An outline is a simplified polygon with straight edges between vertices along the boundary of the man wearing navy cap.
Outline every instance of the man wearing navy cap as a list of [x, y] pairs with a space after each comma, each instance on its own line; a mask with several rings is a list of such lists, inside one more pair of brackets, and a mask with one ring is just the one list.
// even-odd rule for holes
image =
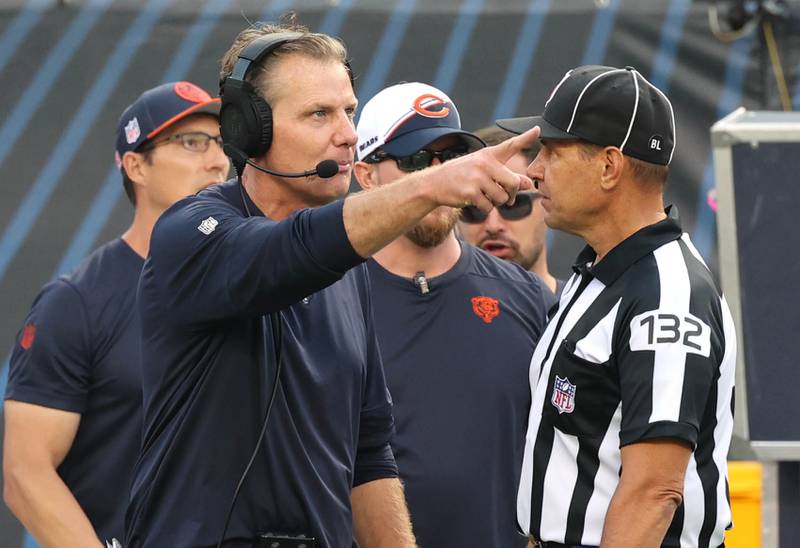
[[[414, 529], [420, 545], [440, 548], [472, 546], [506, 548], [526, 546], [526, 538], [517, 532], [514, 517], [514, 493], [518, 482], [530, 394], [527, 377], [531, 354], [546, 324], [546, 313], [555, 300], [540, 278], [517, 265], [500, 259], [457, 239], [453, 231], [461, 209], [440, 206], [366, 262], [373, 296], [374, 320], [389, 389], [393, 397], [396, 434], [391, 443], [405, 490]], [[443, 91], [426, 84], [414, 82], [391, 86], [378, 93], [363, 108], [357, 128], [359, 139], [355, 174], [362, 187], [369, 192], [397, 182], [406, 173], [423, 170], [484, 147], [483, 142], [473, 134], [462, 130], [457, 106]]]
[[553, 90], [541, 116], [497, 121], [499, 126], [517, 133], [539, 125], [542, 148], [526, 172], [538, 185], [547, 225], [581, 236], [588, 244], [578, 257], [569, 281], [531, 362], [530, 381], [532, 397], [517, 505], [518, 524], [536, 547], [547, 548], [570, 546], [611, 546], [720, 547], [730, 523], [726, 461], [733, 423], [733, 396], [736, 338], [729, 309], [704, 261], [682, 229], [674, 206], [664, 208], [663, 193], [676, 141], [674, 113], [669, 99], [632, 67], [582, 66], [569, 71]]
[[158, 216], [175, 201], [225, 179], [229, 164], [220, 145], [218, 122], [220, 101], [190, 82], [168, 83], [146, 91], [122, 113], [117, 129], [116, 156], [126, 192], [135, 208], [134, 221], [123, 235], [92, 252], [74, 271], [44, 286], [35, 300], [14, 346], [5, 398], [4, 486], [5, 502], [43, 547], [99, 547], [122, 537], [129, 481], [141, 443], [142, 407], [140, 360], [140, 327], [134, 304], [140, 270], [148, 253], [151, 230]]

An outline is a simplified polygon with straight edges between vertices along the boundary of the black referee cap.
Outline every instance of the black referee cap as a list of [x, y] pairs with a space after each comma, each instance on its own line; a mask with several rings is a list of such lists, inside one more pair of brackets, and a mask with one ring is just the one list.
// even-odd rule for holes
[[671, 162], [675, 143], [675, 124], [672, 106], [666, 95], [648, 81], [634, 67], [618, 68], [594, 65], [586, 65], [569, 70], [555, 88], [547, 101], [542, 115], [498, 120], [497, 125], [504, 129], [519, 134], [537, 125], [542, 129], [540, 139], [581, 139], [600, 146], [616, 146], [626, 155], [654, 164], [667, 165]]

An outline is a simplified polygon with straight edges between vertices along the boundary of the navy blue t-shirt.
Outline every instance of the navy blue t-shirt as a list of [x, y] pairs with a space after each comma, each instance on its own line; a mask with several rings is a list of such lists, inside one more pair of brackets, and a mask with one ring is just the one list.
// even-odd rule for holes
[[367, 262], [373, 293], [375, 321], [389, 389], [393, 398], [397, 434], [391, 443], [405, 487], [415, 533], [421, 548], [471, 547], [502, 548], [525, 546], [528, 540], [517, 532], [515, 503], [530, 400], [528, 372], [533, 350], [545, 326], [546, 312], [556, 299], [540, 279], [515, 264], [499, 260], [470, 245], [462, 244], [462, 255], [454, 267], [445, 274], [427, 280], [429, 292], [424, 295], [412, 280], [394, 275], [374, 261]]
[[81, 414], [80, 423], [71, 448], [57, 471], [74, 496], [102, 540], [123, 537], [126, 494], [141, 441], [142, 401], [139, 351], [140, 331], [135, 308], [136, 288], [144, 260], [121, 239], [116, 239], [97, 249], [70, 274], [45, 285], [37, 297], [18, 337], [10, 362], [9, 380], [4, 398]]
[[[180, 201], [164, 213], [155, 226], [139, 289], [139, 305], [142, 318], [145, 421], [143, 451], [137, 464], [126, 521], [126, 548], [178, 546], [215, 547], [237, 484], [254, 449], [273, 385], [275, 349], [269, 312], [280, 311], [282, 330], [282, 369], [280, 385], [264, 439], [239, 496], [226, 535], [225, 547], [248, 546], [258, 531], [309, 533], [324, 547], [350, 547], [353, 542], [350, 496], [353, 485], [398, 474], [389, 444], [393, 429], [391, 407], [373, 328], [370, 295], [363, 259], [354, 252], [343, 227], [341, 201], [314, 209], [300, 210], [279, 223], [265, 218], [234, 180]], [[244, 203], [255, 216], [247, 218]]]

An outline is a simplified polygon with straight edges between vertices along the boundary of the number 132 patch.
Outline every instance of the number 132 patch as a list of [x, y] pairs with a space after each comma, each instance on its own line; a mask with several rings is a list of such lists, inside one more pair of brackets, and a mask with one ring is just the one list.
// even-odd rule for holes
[[630, 324], [630, 347], [632, 351], [654, 350], [677, 344], [683, 346], [686, 353], [697, 354], [708, 358], [710, 354], [710, 327], [704, 322], [690, 313], [676, 314], [656, 310], [643, 313], [634, 317]]

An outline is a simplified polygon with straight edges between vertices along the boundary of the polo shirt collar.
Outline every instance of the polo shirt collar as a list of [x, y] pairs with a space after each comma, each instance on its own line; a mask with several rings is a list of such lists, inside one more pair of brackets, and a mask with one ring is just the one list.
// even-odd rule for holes
[[657, 223], [644, 227], [615, 246], [598, 264], [594, 265], [597, 254], [588, 244], [580, 253], [573, 268], [576, 273], [581, 274], [587, 273], [601, 281], [604, 285], [609, 286], [615, 281], [633, 264], [665, 244], [680, 238], [683, 232], [680, 223], [677, 207], [670, 205], [665, 210], [667, 218]]
[[249, 216], [257, 217], [258, 216], [265, 217], [264, 213], [260, 209], [254, 202], [245, 188], [243, 182], [239, 182], [240, 200], [242, 197], [244, 201], [241, 205], [241, 209], [243, 214]]

